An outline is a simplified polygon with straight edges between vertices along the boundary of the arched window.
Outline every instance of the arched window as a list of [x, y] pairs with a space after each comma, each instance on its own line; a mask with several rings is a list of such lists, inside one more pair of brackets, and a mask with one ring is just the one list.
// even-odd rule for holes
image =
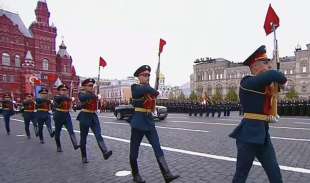
[[20, 67], [21, 65], [20, 57], [21, 56], [17, 55], [15, 57], [15, 67]]
[[43, 59], [42, 64], [42, 69], [44, 70], [48, 70], [49, 68], [49, 64], [47, 59]]
[[10, 66], [10, 55], [7, 53], [2, 53], [2, 65]]

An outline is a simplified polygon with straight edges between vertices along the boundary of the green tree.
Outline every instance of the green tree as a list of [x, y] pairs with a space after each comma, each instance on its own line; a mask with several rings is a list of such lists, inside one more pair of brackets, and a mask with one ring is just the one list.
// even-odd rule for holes
[[229, 89], [229, 90], [225, 98], [225, 100], [232, 102], [238, 102], [239, 99], [237, 94], [235, 90], [233, 89]]
[[174, 93], [172, 92], [170, 92], [168, 98], [170, 100], [174, 100], [175, 98]]
[[223, 98], [222, 94], [220, 90], [220, 89], [217, 88], [214, 95], [213, 94], [212, 100], [216, 102], [221, 102]]
[[179, 101], [184, 101], [186, 98], [184, 93], [183, 92], [182, 90], [180, 94], [177, 98]]
[[291, 89], [286, 93], [285, 98], [288, 100], [294, 100], [298, 99], [299, 95], [298, 97], [298, 92], [294, 89], [296, 88], [293, 88]]
[[198, 99], [198, 97], [195, 91], [193, 91], [195, 90], [191, 91], [191, 93], [189, 97], [190, 100], [193, 101], [197, 101]]

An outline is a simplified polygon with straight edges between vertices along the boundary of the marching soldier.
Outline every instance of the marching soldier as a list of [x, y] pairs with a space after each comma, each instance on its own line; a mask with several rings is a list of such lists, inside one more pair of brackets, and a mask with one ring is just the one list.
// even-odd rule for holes
[[310, 99], [308, 99], [306, 106], [307, 109], [306, 116], [310, 116]]
[[130, 152], [130, 163], [132, 171], [133, 181], [139, 183], [145, 182], [140, 175], [139, 172], [137, 160], [139, 151], [139, 147], [142, 140], [145, 135], [152, 146], [158, 163], [163, 176], [166, 182], [170, 182], [179, 177], [179, 175], [173, 175], [169, 169], [162, 150], [160, 144], [159, 139], [152, 116], [151, 112], [155, 109], [156, 97], [160, 93], [149, 85], [149, 80], [151, 68], [147, 65], [144, 65], [138, 68], [134, 74], [135, 77], [138, 77], [140, 84], [132, 84], [131, 88], [133, 100], [133, 105], [135, 108], [135, 112], [131, 120], [131, 129]]
[[36, 110], [37, 108], [36, 116], [36, 120], [38, 124], [38, 134], [40, 139], [40, 143], [43, 144], [44, 144], [43, 130], [43, 125], [45, 124], [49, 133], [51, 138], [53, 138], [55, 134], [56, 133], [52, 130], [50, 113], [49, 112], [51, 109], [51, 102], [48, 98], [48, 91], [47, 89], [43, 87], [39, 92], [40, 98], [36, 98]]
[[60, 139], [60, 135], [63, 125], [65, 126], [70, 136], [71, 141], [74, 148], [76, 150], [79, 148], [73, 128], [71, 117], [69, 112], [71, 107], [71, 102], [72, 102], [71, 98], [68, 97], [68, 89], [69, 89], [65, 84], [61, 84], [61, 85], [57, 87], [58, 95], [55, 96], [53, 102], [54, 100], [54, 110], [53, 117], [55, 124], [55, 140], [57, 148], [57, 152], [62, 152], [62, 149]]
[[8, 93], [4, 95], [2, 103], [2, 114], [4, 118], [6, 133], [7, 131], [7, 135], [10, 135], [10, 118], [14, 113], [14, 106], [13, 101], [10, 94]]
[[24, 119], [25, 125], [25, 131], [28, 138], [29, 139], [31, 138], [30, 133], [29, 127], [30, 125], [30, 120], [32, 123], [34, 128], [35, 136], [38, 136], [38, 127], [35, 116], [35, 102], [33, 98], [33, 94], [29, 93], [26, 93], [26, 95], [25, 99], [22, 103], [22, 114]]
[[226, 105], [226, 116], [230, 116], [230, 112], [232, 109], [232, 105], [229, 101]]
[[229, 136], [236, 139], [237, 151], [238, 151], [237, 156], [236, 170], [232, 183], [242, 183], [246, 182], [247, 177], [253, 162], [256, 157], [260, 163], [261, 163], [271, 183], [282, 183], [282, 178], [279, 166], [277, 161], [276, 156], [270, 137], [268, 130], [269, 130], [269, 122], [272, 122], [272, 115], [275, 105], [271, 105], [271, 101], [274, 96], [269, 92], [272, 88], [271, 84], [274, 83], [284, 84], [287, 80], [284, 74], [272, 69], [272, 65], [269, 58], [267, 58], [265, 46], [261, 46], [248, 58], [246, 60], [243, 64], [249, 66], [251, 73], [255, 76], [245, 76], [240, 83], [240, 88], [239, 97], [245, 113], [241, 122]]
[[95, 96], [94, 89], [95, 80], [90, 78], [85, 80], [82, 83], [83, 91], [79, 93], [79, 99], [81, 103], [82, 109], [82, 111], [78, 114], [77, 119], [80, 123], [80, 147], [82, 159], [82, 163], [88, 163], [87, 157], [86, 146], [87, 137], [90, 127], [93, 132], [97, 141], [99, 147], [103, 155], [103, 157], [106, 161], [112, 154], [112, 151], [108, 150], [108, 149], [105, 144], [104, 140], [101, 135], [101, 129], [98, 117], [96, 113], [98, 108], [98, 98], [96, 94]]

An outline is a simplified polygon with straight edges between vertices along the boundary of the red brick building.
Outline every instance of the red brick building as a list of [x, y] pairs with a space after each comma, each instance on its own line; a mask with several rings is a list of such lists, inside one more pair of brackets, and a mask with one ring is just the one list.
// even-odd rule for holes
[[59, 47], [58, 52], [56, 52], [56, 42], [57, 30], [55, 26], [49, 22], [50, 13], [45, 0], [39, 0], [35, 10], [36, 20], [30, 25], [29, 29], [25, 26], [18, 14], [13, 13], [5, 10], [0, 9], [0, 96], [4, 93], [11, 92], [15, 99], [18, 101], [23, 98], [23, 93], [28, 92], [34, 92], [34, 88], [39, 85], [48, 87], [52, 95], [56, 93], [55, 82], [58, 77], [62, 83], [72, 86], [72, 96], [76, 97], [79, 83], [79, 79], [72, 64], [72, 58], [68, 53], [64, 41]]

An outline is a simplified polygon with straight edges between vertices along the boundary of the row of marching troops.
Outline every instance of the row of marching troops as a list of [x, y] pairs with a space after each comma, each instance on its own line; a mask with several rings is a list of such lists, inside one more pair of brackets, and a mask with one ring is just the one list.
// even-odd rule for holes
[[[62, 84], [57, 87], [58, 94], [50, 101], [47, 88], [43, 87], [38, 91], [39, 95], [36, 99], [32, 93], [26, 93], [25, 98], [22, 103], [22, 107], [20, 111], [24, 119], [25, 131], [28, 139], [31, 139], [30, 128], [30, 122], [32, 122], [34, 130], [35, 136], [39, 138], [41, 144], [44, 144], [43, 128], [45, 124], [50, 137], [55, 139], [57, 152], [63, 152], [60, 139], [61, 130], [63, 126], [67, 129], [74, 149], [76, 150], [80, 148], [83, 163], [87, 163], [86, 148], [86, 138], [90, 127], [94, 133], [101, 151], [102, 151], [104, 159], [108, 159], [112, 155], [112, 151], [108, 150], [101, 136], [101, 130], [98, 118], [96, 114], [98, 98], [92, 91], [93, 86], [89, 90], [85, 84], [93, 85], [94, 80], [90, 79], [86, 79], [82, 84], [84, 87], [84, 91], [79, 93], [79, 99], [82, 105], [82, 109], [77, 118], [80, 122], [80, 145], [78, 144], [73, 128], [72, 120], [70, 115], [70, 111], [72, 107], [72, 100], [68, 95], [68, 85]], [[10, 135], [10, 117], [16, 113], [13, 100], [9, 94], [5, 94], [1, 103], [1, 112], [4, 118], [7, 135]], [[52, 115], [55, 126], [53, 131], [51, 117]]]
[[171, 101], [173, 102], [167, 101], [161, 101], [156, 104], [161, 105], [168, 107], [167, 108], [168, 112], [175, 113], [188, 113], [190, 117], [191, 116], [198, 116], [215, 117], [215, 114], [217, 117], [226, 116], [230, 116], [230, 111], [234, 111], [239, 109], [238, 103], [225, 102], [221, 102], [215, 103], [208, 102], [204, 104], [196, 102], [177, 102]]
[[191, 116], [193, 115], [196, 116], [198, 115], [202, 117], [204, 114], [204, 112], [206, 117], [212, 116], [213, 118], [217, 112], [217, 117], [221, 117], [223, 111], [223, 116], [230, 116], [230, 113], [232, 109], [232, 104], [228, 103], [224, 104], [225, 103], [219, 103], [217, 104], [197, 104], [192, 106], [188, 106], [187, 110], [190, 117]]
[[[166, 106], [169, 113], [187, 113], [191, 116], [204, 116], [208, 117], [210, 116], [215, 117], [213, 116], [221, 117], [223, 112], [223, 116], [230, 116], [230, 111], [239, 111], [239, 115], [243, 115], [243, 108], [239, 103], [231, 102], [209, 103], [208, 102], [204, 104], [196, 102], [192, 102], [164, 101], [160, 101], [156, 104]], [[310, 116], [310, 99], [308, 100], [282, 100], [278, 102], [278, 114], [281, 116]]]
[[310, 116], [310, 99], [308, 100], [302, 100], [284, 101], [280, 101], [278, 104], [278, 112], [281, 117], [281, 115], [286, 116]]
[[[48, 89], [42, 88], [39, 92], [39, 96], [35, 99], [31, 93], [26, 94], [21, 111], [24, 118], [25, 129], [28, 139], [31, 139], [29, 127], [31, 122], [33, 124], [35, 135], [39, 137], [41, 143], [44, 144], [43, 131], [43, 127], [45, 123], [50, 136], [55, 139], [57, 152], [62, 152], [60, 138], [60, 134], [63, 126], [67, 129], [74, 149], [80, 149], [81, 153], [82, 163], [88, 163], [86, 149], [86, 140], [90, 128], [93, 132], [104, 159], [107, 160], [112, 155], [112, 151], [108, 149], [101, 134], [101, 126], [96, 112], [100, 109], [98, 95], [95, 94], [94, 79], [89, 78], [82, 82], [82, 89], [78, 96], [81, 110], [77, 117], [80, 129], [80, 142], [78, 145], [75, 135], [70, 112], [72, 105], [72, 100], [68, 95], [68, 87], [63, 84], [57, 87], [58, 94], [51, 101], [48, 96]], [[133, 181], [137, 183], [145, 183], [139, 172], [138, 161], [139, 147], [144, 136], [146, 136], [154, 151], [157, 161], [165, 182], [170, 182], [178, 178], [180, 175], [173, 175], [170, 170], [166, 161], [163, 150], [162, 150], [151, 112], [155, 109], [155, 99], [159, 92], [148, 85], [151, 68], [147, 65], [143, 65], [134, 73], [134, 77], [138, 77], [140, 84], [136, 84], [132, 85], [133, 105], [135, 108], [135, 113], [132, 117], [131, 122], [131, 131], [129, 157], [129, 161], [132, 171]], [[14, 103], [10, 95], [6, 94], [1, 102], [1, 110], [4, 118], [7, 134], [10, 135], [10, 117], [16, 113], [14, 110]], [[55, 124], [55, 130], [52, 129], [51, 115]]]

